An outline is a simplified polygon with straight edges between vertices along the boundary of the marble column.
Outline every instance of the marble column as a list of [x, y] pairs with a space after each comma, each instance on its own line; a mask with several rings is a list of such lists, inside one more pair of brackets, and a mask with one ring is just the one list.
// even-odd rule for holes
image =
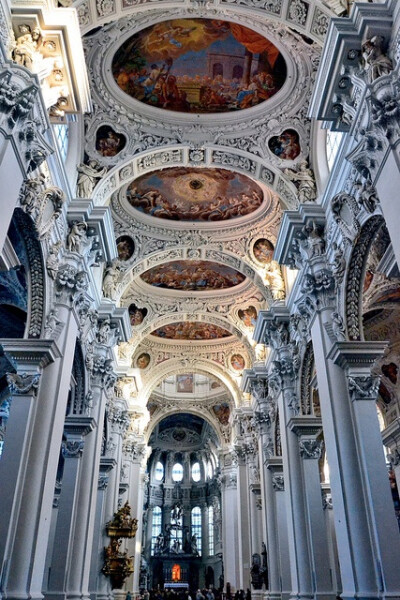
[[[10, 408], [3, 450], [0, 462], [0, 504], [2, 508], [2, 518], [0, 522], [0, 580], [4, 584], [7, 579], [7, 565], [10, 559], [22, 499], [21, 495], [32, 438], [33, 425], [39, 397], [41, 379], [43, 372], [47, 366], [60, 356], [58, 348], [53, 341], [22, 340], [18, 341], [9, 340], [4, 342], [3, 346], [10, 351], [17, 361], [18, 373], [14, 375], [8, 375], [8, 380], [10, 392]], [[11, 371], [13, 367], [11, 362], [9, 366]]]
[[[222, 468], [223, 485], [222, 488], [222, 512], [223, 534], [223, 556], [225, 580], [225, 590], [227, 583], [230, 583], [232, 592], [240, 588], [239, 567], [239, 561], [238, 552], [232, 550], [238, 548], [239, 541], [238, 538], [238, 518], [237, 495], [237, 480], [236, 467], [232, 465]], [[232, 462], [231, 456], [225, 456], [225, 462]]]
[[[268, 487], [268, 497], [271, 498], [271, 506], [276, 517], [276, 523], [270, 525], [271, 529], [274, 524], [277, 532], [277, 558], [279, 561], [280, 591], [279, 597], [284, 600], [288, 600], [291, 595], [292, 584], [291, 571], [288, 567], [290, 563], [290, 557], [285, 496], [285, 483], [283, 471], [283, 462], [282, 457], [270, 457], [265, 461], [265, 465], [270, 473], [270, 477], [265, 479]], [[273, 515], [269, 515], [271, 520]], [[270, 549], [267, 554], [270, 555]]]
[[251, 586], [251, 579], [250, 574], [251, 562], [250, 533], [250, 518], [249, 495], [246, 460], [245, 455], [241, 448], [237, 448], [238, 457], [237, 474], [237, 495], [238, 517], [238, 539], [239, 577], [240, 589], [246, 589]]
[[[58, 462], [72, 369], [74, 353], [78, 330], [78, 325], [68, 300], [62, 305], [61, 298], [58, 307], [58, 318], [64, 325], [56, 344], [57, 356], [43, 371], [37, 401], [29, 423], [30, 433], [30, 443], [24, 454], [24, 475], [18, 480], [18, 507], [14, 513], [9, 532], [7, 554], [7, 571], [3, 577], [3, 588], [8, 598], [21, 600], [25, 598], [42, 598], [42, 584], [51, 520], [51, 516]], [[18, 355], [27, 340], [15, 341], [3, 343], [3, 347], [18, 360]], [[39, 349], [42, 343], [47, 346], [50, 342], [37, 340], [36, 344]], [[72, 294], [69, 290], [69, 300]]]
[[65, 440], [62, 444], [62, 453], [64, 461], [61, 489], [59, 500], [57, 518], [53, 548], [45, 598], [53, 600], [64, 600], [66, 596], [66, 588], [68, 573], [72, 559], [75, 540], [77, 512], [81, 509], [77, 503], [81, 471], [81, 460], [85, 437], [95, 426], [92, 417], [72, 416], [67, 417], [64, 428]]
[[323, 442], [318, 438], [322, 430], [322, 420], [313, 416], [298, 416], [292, 418], [288, 425], [291, 430], [298, 436], [301, 461], [301, 473], [304, 484], [305, 500], [311, 559], [312, 561], [316, 598], [327, 599], [337, 596], [333, 587], [332, 566], [329, 560], [329, 545], [322, 500], [319, 464], [323, 448]]

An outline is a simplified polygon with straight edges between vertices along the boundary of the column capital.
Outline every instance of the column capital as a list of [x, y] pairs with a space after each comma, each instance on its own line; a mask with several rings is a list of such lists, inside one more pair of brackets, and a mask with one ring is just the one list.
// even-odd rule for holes
[[314, 459], [318, 460], [321, 458], [323, 449], [324, 448], [324, 444], [323, 440], [309, 439], [301, 439], [299, 443], [300, 456], [304, 459]]
[[46, 367], [57, 359], [61, 357], [61, 352], [54, 340], [20, 339], [4, 339], [0, 342], [5, 352], [15, 361], [20, 369], [24, 369], [30, 371], [41, 369]]

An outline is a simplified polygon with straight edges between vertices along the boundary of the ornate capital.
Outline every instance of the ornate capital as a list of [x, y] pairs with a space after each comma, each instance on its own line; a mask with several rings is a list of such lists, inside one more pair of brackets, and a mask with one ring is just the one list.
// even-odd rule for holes
[[349, 376], [348, 381], [349, 390], [352, 401], [360, 400], [365, 399], [369, 399], [375, 401], [377, 396], [378, 391], [380, 382], [380, 377], [364, 376], [353, 377]]
[[30, 393], [37, 395], [38, 388], [39, 386], [40, 374], [30, 374], [24, 373], [20, 375], [17, 373], [7, 373], [7, 381], [10, 391], [11, 395], [26, 395]]
[[289, 323], [286, 321], [281, 321], [276, 319], [276, 320], [267, 322], [265, 325], [265, 334], [264, 343], [272, 347], [273, 349], [278, 350], [285, 346], [289, 344], [290, 337], [289, 330]]
[[315, 459], [319, 460], [321, 457], [324, 445], [323, 440], [301, 440], [299, 443], [300, 454], [303, 459]]
[[284, 478], [283, 474], [274, 474], [272, 478], [272, 482], [273, 488], [276, 491], [284, 491]]
[[323, 509], [326, 510], [332, 510], [333, 508], [332, 498], [331, 493], [324, 490], [322, 490], [322, 497]]
[[84, 446], [84, 441], [67, 441], [62, 443], [62, 453], [64, 458], [80, 458], [83, 452]]
[[84, 292], [88, 289], [88, 278], [85, 271], [80, 271], [73, 265], [66, 263], [58, 267], [55, 280], [56, 282], [56, 296], [60, 298], [64, 297], [70, 301], [73, 301], [75, 295]]
[[100, 476], [98, 482], [98, 489], [103, 491], [107, 489], [109, 480], [108, 476]]

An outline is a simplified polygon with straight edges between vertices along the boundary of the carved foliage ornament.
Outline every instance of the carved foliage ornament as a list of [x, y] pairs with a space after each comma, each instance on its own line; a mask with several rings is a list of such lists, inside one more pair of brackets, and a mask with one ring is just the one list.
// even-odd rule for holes
[[348, 380], [349, 391], [352, 399], [353, 400], [369, 399], [375, 401], [377, 396], [378, 391], [380, 382], [380, 377], [363, 376], [358, 377], [349, 377]]
[[11, 395], [25, 395], [31, 393], [36, 396], [39, 386], [40, 374], [30, 374], [24, 373], [20, 375], [17, 373], [8, 373], [7, 376], [7, 381], [10, 391]]
[[323, 440], [301, 440], [299, 443], [300, 454], [302, 458], [307, 459], [315, 459], [319, 460], [321, 457], [324, 445]]

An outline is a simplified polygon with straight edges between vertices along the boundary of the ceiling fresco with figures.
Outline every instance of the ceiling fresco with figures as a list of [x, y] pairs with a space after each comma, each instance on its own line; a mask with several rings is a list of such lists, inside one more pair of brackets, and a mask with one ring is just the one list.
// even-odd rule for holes
[[286, 75], [286, 64], [279, 51], [273, 43], [258, 33], [239, 24], [213, 19], [195, 19], [168, 20], [149, 27], [133, 35], [117, 50], [112, 63], [113, 76], [120, 89], [133, 98], [155, 107], [181, 112], [224, 112], [245, 109], [265, 101], [277, 93], [284, 83]]
[[222, 290], [236, 286], [244, 282], [245, 276], [237, 271], [227, 266], [207, 261], [175, 261], [150, 269], [141, 276], [143, 280], [148, 284], [156, 287], [174, 290], [185, 291], [199, 291]]
[[151, 335], [165, 339], [178, 340], [187, 340], [196, 341], [218, 339], [228, 337], [232, 334], [228, 331], [211, 323], [191, 322], [178, 322], [163, 326], [151, 332]]
[[[91, 164], [96, 180], [94, 205], [111, 207], [117, 250], [114, 261], [108, 264], [102, 286], [105, 296], [128, 308], [132, 337], [118, 349], [120, 368], [137, 372], [138, 389], [134, 396], [137, 406], [147, 406], [153, 420], [167, 415], [169, 410], [190, 406], [188, 413], [200, 416], [203, 408], [224, 442], [229, 441], [233, 409], [249, 401], [240, 390], [244, 370], [266, 359], [265, 348], [252, 340], [259, 312], [284, 299], [294, 277], [273, 259], [284, 210], [295, 210], [300, 201], [314, 201], [318, 193], [311, 148], [318, 146], [307, 114], [324, 38], [331, 13], [327, 2], [289, 0], [259, 3], [240, 0], [179, 0], [166, 3], [158, 0], [110, 0], [114, 10], [102, 13], [103, 1], [76, 0], [85, 37], [84, 43], [94, 110], [85, 117], [85, 165]], [[200, 403], [197, 378], [208, 375], [211, 383]], [[163, 396], [158, 390], [162, 380], [174, 376], [173, 391]], [[296, 5], [306, 6], [299, 12]]]
[[259, 208], [263, 201], [263, 191], [256, 183], [246, 176], [224, 169], [182, 168], [163, 169], [140, 177], [130, 184], [127, 190], [127, 199], [134, 208], [144, 213], [158, 218], [182, 221], [198, 221], [202, 222], [227, 220], [247, 215]]

